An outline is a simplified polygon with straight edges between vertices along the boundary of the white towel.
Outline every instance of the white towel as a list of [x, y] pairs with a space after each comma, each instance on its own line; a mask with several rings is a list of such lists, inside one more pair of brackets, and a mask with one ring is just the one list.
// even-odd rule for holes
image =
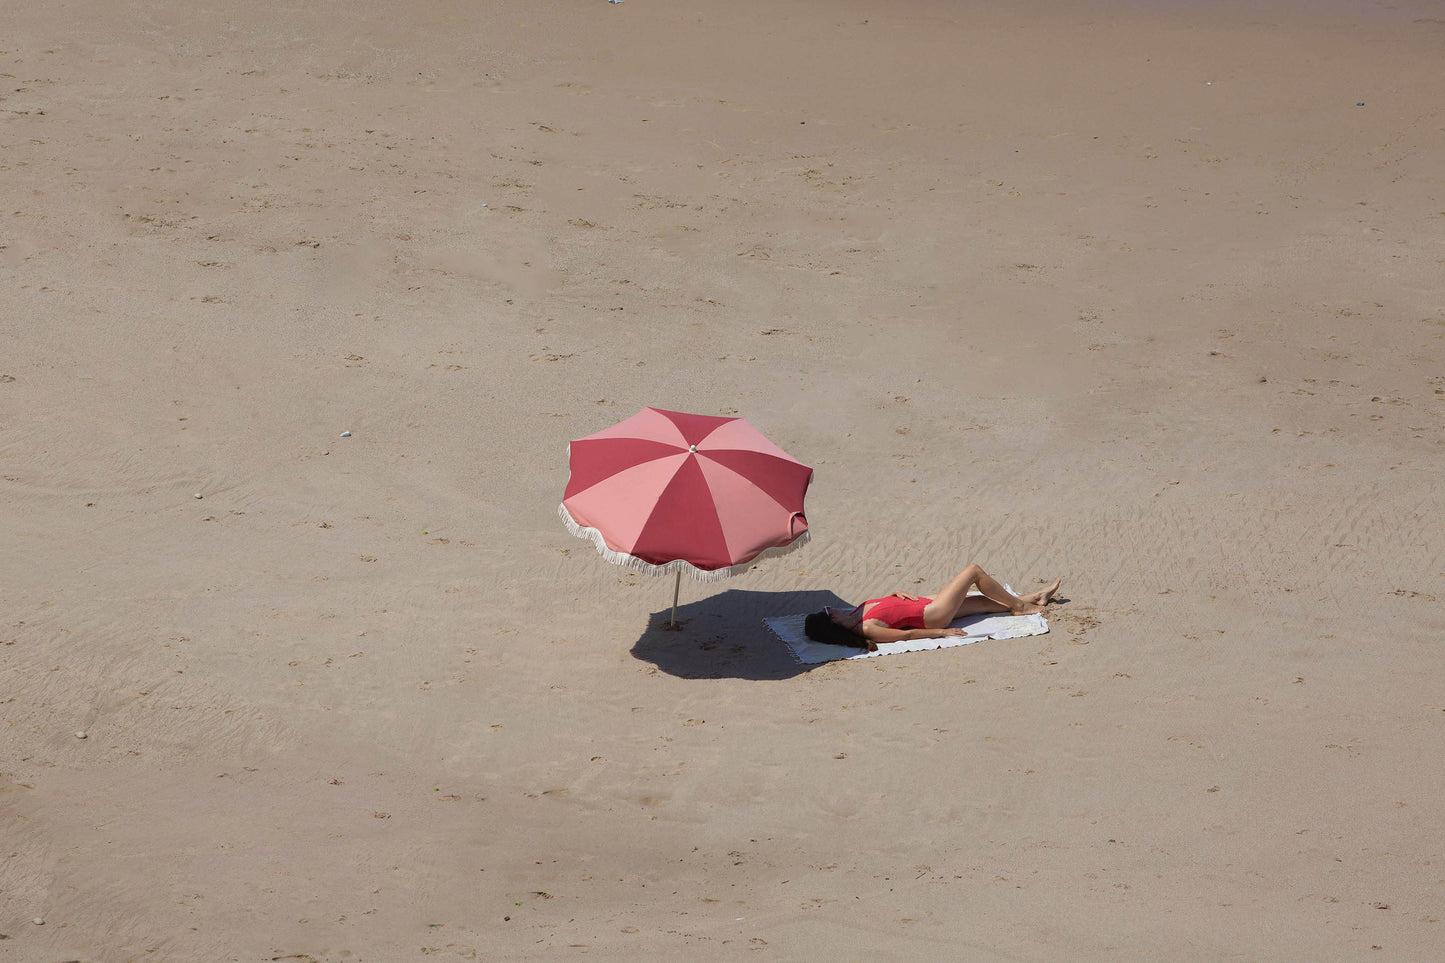
[[844, 659], [854, 659], [967, 645], [985, 639], [1004, 639], [1043, 634], [1049, 631], [1047, 621], [1038, 613], [1019, 616], [985, 614], [962, 617], [951, 623], [951, 627], [964, 628], [968, 634], [964, 635], [879, 644], [876, 651], [819, 643], [807, 638], [804, 632], [805, 614], [766, 618], [764, 622], [788, 647], [795, 660], [800, 663], [811, 664]]

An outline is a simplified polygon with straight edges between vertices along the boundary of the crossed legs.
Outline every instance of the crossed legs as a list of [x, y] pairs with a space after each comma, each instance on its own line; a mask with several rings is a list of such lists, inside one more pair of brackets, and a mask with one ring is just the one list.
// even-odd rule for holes
[[[1000, 612], [1022, 615], [1040, 612], [1060, 587], [1060, 580], [1037, 592], [1016, 596], [976, 564], [970, 564], [947, 584], [923, 610], [925, 628], [944, 628], [955, 619], [964, 615]], [[969, 590], [975, 586], [982, 595], [969, 595]]]

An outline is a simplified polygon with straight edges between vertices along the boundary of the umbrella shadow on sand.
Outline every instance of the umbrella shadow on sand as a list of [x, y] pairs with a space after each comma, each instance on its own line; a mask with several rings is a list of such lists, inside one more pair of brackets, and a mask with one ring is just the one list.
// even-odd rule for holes
[[835, 594], [828, 591], [770, 592], [731, 590], [677, 607], [680, 630], [672, 631], [665, 628], [671, 617], [670, 607], [651, 614], [647, 628], [631, 649], [633, 656], [673, 676], [688, 679], [734, 678], [756, 680], [781, 680], [795, 677], [818, 667], [796, 663], [786, 645], [761, 621], [767, 617], [818, 611], [826, 606], [847, 605]]

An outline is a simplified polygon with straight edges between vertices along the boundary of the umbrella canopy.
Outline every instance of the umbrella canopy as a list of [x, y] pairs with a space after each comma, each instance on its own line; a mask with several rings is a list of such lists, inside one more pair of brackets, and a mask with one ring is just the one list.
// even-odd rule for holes
[[647, 408], [619, 424], [569, 444], [570, 476], [559, 512], [571, 533], [590, 540], [607, 560], [654, 574], [685, 571], [706, 582], [741, 573], [763, 556], [786, 553], [806, 543], [810, 535], [802, 504], [813, 472], [773, 444], [743, 418], [696, 415]]

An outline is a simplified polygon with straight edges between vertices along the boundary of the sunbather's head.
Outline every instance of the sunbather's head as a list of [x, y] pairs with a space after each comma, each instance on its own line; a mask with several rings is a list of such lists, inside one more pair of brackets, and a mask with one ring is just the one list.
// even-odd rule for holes
[[862, 611], [864, 606], [861, 604], [857, 606], [837, 608], [828, 606], [822, 610], [832, 622], [848, 630], [856, 632], [861, 621]]
[[805, 620], [804, 632], [812, 640], [821, 643], [861, 648], [871, 651], [877, 649], [875, 644], [834, 621], [829, 611], [825, 609], [808, 615]]

